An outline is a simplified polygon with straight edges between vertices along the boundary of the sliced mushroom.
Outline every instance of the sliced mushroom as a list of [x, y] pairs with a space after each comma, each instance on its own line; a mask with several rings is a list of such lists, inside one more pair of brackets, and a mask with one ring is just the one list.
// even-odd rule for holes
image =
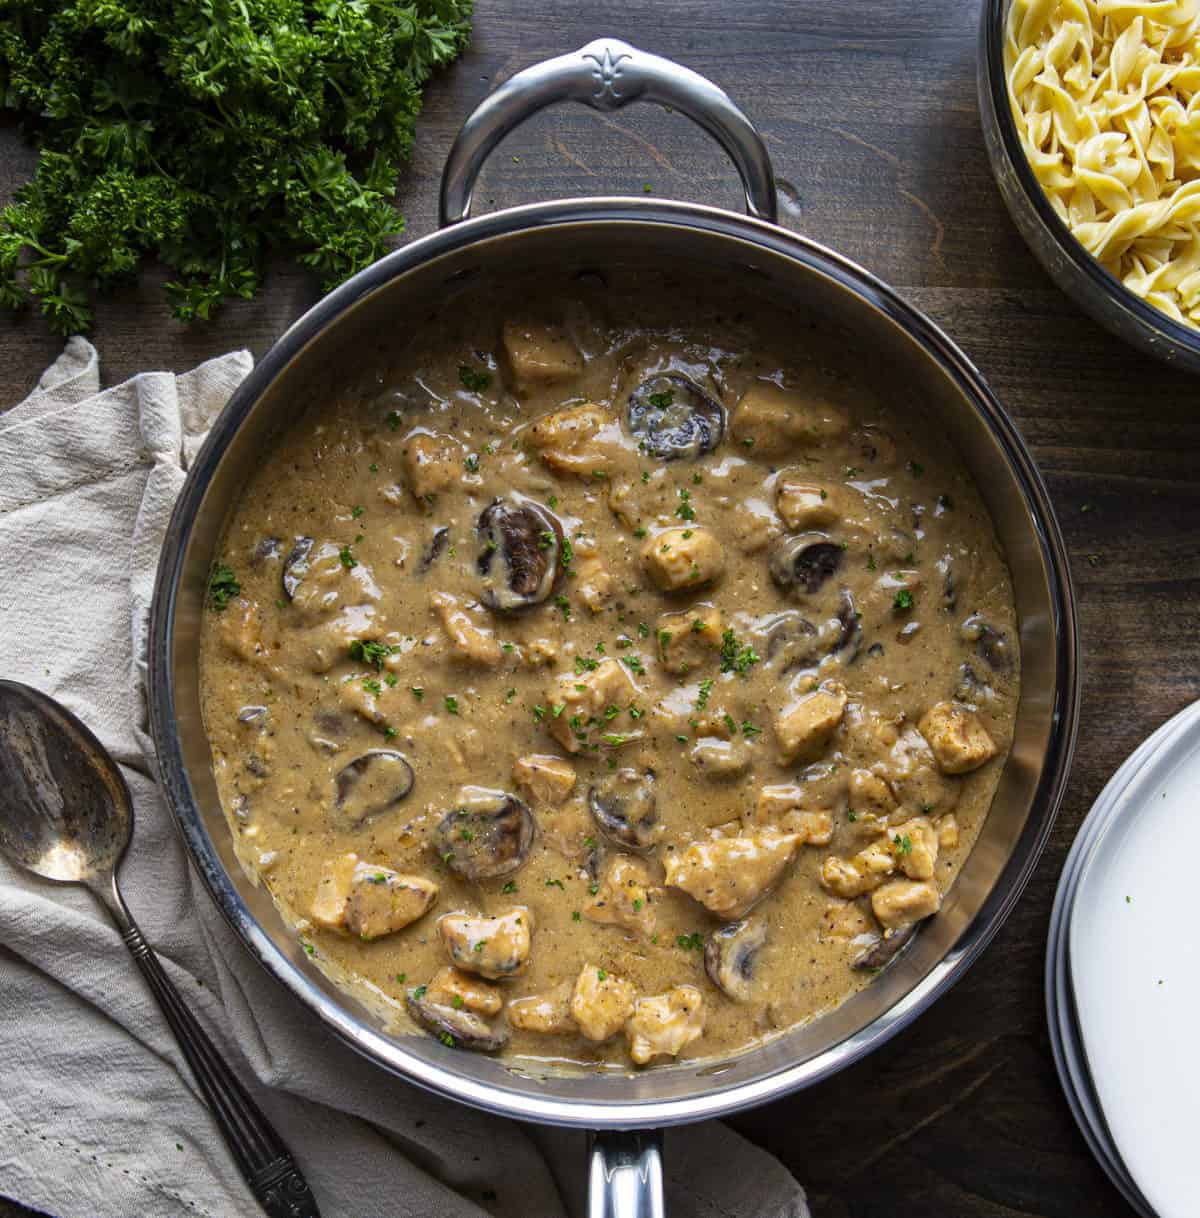
[[450, 530], [446, 525], [435, 528], [429, 544], [422, 554], [419, 564], [418, 571], [423, 574], [433, 565], [446, 549], [448, 545]]
[[1006, 634], [992, 626], [979, 614], [973, 614], [964, 621], [961, 628], [963, 640], [975, 642], [977, 652], [993, 670], [1001, 673], [1008, 672], [1012, 666], [1012, 659]]
[[830, 653], [837, 656], [845, 666], [851, 664], [857, 659], [862, 641], [861, 615], [857, 610], [853, 597], [849, 589], [842, 587], [836, 618], [840, 628], [831, 646]]
[[777, 670], [781, 675], [814, 661], [818, 655], [819, 641], [817, 628], [797, 610], [786, 610], [768, 619], [760, 633], [763, 639], [767, 665]]
[[948, 551], [935, 563], [935, 569], [941, 577], [941, 606], [948, 611], [953, 611], [957, 603], [956, 565], [953, 555]]
[[903, 949], [913, 936], [919, 924], [911, 923], [896, 929], [887, 931], [852, 962], [850, 967], [856, 971], [877, 972], [890, 962]]
[[991, 685], [979, 677], [970, 661], [964, 661], [959, 668], [959, 679], [953, 691], [953, 697], [962, 702], [973, 705], [980, 705], [994, 699], [995, 691]]
[[309, 571], [310, 558], [315, 542], [314, 537], [302, 536], [296, 540], [283, 565], [281, 578], [283, 590], [289, 601], [294, 599], [301, 582]]
[[335, 776], [334, 810], [351, 825], [355, 826], [372, 816], [388, 810], [400, 803], [411, 793], [415, 781], [412, 767], [403, 753], [393, 750], [376, 749], [368, 751], [346, 765]]
[[765, 922], [747, 919], [723, 925], [709, 934], [704, 951], [704, 965], [706, 972], [715, 985], [734, 1001], [743, 1002], [750, 1000], [753, 986], [755, 958], [768, 939]]
[[725, 412], [717, 401], [687, 377], [676, 373], [664, 373], [649, 378], [634, 389], [628, 400], [627, 421], [630, 432], [640, 441], [647, 453], [664, 461], [686, 458], [694, 460], [712, 451], [721, 442], [725, 425]]
[[782, 591], [805, 595], [815, 594], [842, 567], [843, 548], [818, 532], [782, 537], [772, 548], [768, 558], [768, 568], [772, 579]]
[[532, 943], [533, 916], [525, 907], [516, 907], [497, 917], [474, 916], [463, 913], [449, 913], [439, 919], [438, 930], [442, 943], [453, 964], [460, 969], [492, 980], [518, 974], [529, 961]]
[[456, 1047], [483, 1052], [496, 1052], [507, 1042], [508, 1034], [505, 1028], [492, 1026], [479, 1015], [465, 1007], [459, 1009], [430, 1000], [425, 993], [425, 987], [418, 987], [406, 996], [406, 1009], [416, 1023], [449, 1047]]
[[589, 807], [597, 823], [606, 836], [626, 849], [643, 854], [652, 850], [664, 828], [658, 821], [653, 770], [625, 767], [605, 777], [590, 788], [588, 796]]
[[493, 610], [510, 611], [540, 603], [550, 596], [561, 574], [560, 555], [563, 537], [562, 525], [556, 516], [540, 503], [514, 492], [507, 497], [495, 499], [480, 515], [477, 522], [477, 534], [482, 547], [476, 562], [477, 570], [483, 581], [482, 602]]
[[281, 541], [275, 537], [265, 537], [258, 542], [252, 554], [251, 563], [252, 567], [258, 567], [265, 561], [269, 561], [278, 558], [281, 552]]
[[526, 860], [534, 837], [534, 821], [528, 806], [515, 794], [478, 787], [464, 787], [460, 793], [460, 805], [446, 814], [435, 831], [435, 847], [451, 870], [471, 881], [508, 875], [520, 868]]

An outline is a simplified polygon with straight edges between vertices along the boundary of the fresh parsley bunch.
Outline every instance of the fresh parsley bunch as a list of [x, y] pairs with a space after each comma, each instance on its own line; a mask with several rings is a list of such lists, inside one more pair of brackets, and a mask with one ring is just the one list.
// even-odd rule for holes
[[146, 256], [157, 256], [175, 273], [166, 290], [180, 319], [209, 318], [227, 297], [252, 297], [271, 251], [281, 250], [320, 274], [327, 289], [380, 256], [405, 222], [392, 203], [398, 169], [410, 149], [423, 86], [435, 69], [453, 60], [469, 41], [471, 0], [96, 0], [0, 0], [0, 106], [17, 112], [40, 153], [35, 176], [0, 214], [0, 308], [19, 309], [33, 303], [64, 333], [87, 329], [93, 317], [91, 292], [135, 275]]

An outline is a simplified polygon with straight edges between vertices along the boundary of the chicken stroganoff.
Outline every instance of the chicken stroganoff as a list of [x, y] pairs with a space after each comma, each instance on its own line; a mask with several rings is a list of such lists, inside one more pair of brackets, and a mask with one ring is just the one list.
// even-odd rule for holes
[[952, 449], [902, 393], [874, 391], [842, 341], [801, 317], [705, 292], [688, 281], [628, 272], [460, 296], [413, 330], [387, 336], [335, 394], [320, 394], [271, 446], [234, 510], [212, 571], [202, 648], [203, 701], [216, 778], [242, 864], [264, 883], [318, 965], [402, 1029], [417, 1026], [450, 1046], [554, 1063], [621, 1066], [733, 1053], [830, 1009], [870, 981], [940, 907], [985, 818], [1010, 744], [1019, 688], [1019, 651], [1009, 572], [979, 495]]

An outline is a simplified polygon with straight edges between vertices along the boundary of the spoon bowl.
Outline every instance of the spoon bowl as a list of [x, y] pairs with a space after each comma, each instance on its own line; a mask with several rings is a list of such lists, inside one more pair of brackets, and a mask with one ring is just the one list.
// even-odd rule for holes
[[14, 863], [47, 879], [96, 887], [108, 885], [130, 842], [133, 819], [132, 802], [123, 776], [101, 743], [71, 712], [34, 688], [0, 679], [0, 852]]

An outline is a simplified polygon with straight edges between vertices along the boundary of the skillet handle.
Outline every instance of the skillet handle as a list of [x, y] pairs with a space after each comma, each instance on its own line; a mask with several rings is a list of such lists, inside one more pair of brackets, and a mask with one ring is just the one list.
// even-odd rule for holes
[[663, 1187], [662, 1135], [660, 1130], [604, 1131], [591, 1134], [589, 1140], [588, 1218], [665, 1218]]
[[701, 75], [670, 60], [640, 50], [620, 40], [605, 38], [593, 41], [576, 51], [538, 63], [517, 73], [488, 96], [467, 118], [450, 152], [442, 178], [440, 197], [440, 224], [444, 227], [469, 217], [474, 185], [484, 162], [502, 138], [530, 116], [556, 101], [575, 101], [600, 111], [613, 111], [637, 100], [653, 101], [683, 113], [711, 135], [729, 155], [742, 179], [749, 215], [772, 222], [777, 220], [777, 203], [773, 170], [765, 145], [748, 118], [721, 89]]

